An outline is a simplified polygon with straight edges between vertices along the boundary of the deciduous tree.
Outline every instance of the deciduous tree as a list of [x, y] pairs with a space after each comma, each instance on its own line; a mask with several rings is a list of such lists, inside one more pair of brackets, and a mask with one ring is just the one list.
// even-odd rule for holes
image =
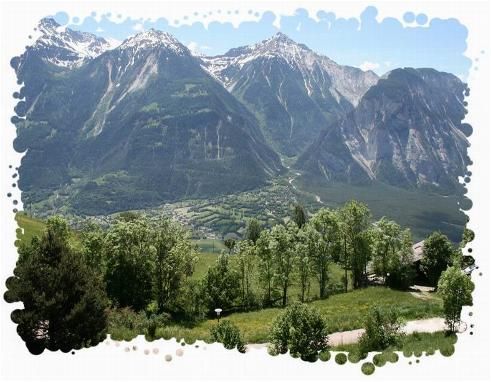
[[436, 287], [439, 278], [442, 272], [452, 263], [452, 259], [455, 253], [455, 249], [452, 244], [446, 236], [439, 232], [434, 232], [424, 241], [423, 254], [423, 258], [421, 261], [421, 266], [431, 285]]
[[448, 268], [442, 273], [438, 283], [438, 293], [442, 298], [446, 323], [450, 331], [454, 332], [457, 330], [460, 319], [462, 308], [465, 305], [472, 305], [472, 293], [474, 289], [474, 284], [470, 278], [457, 266], [453, 266]]

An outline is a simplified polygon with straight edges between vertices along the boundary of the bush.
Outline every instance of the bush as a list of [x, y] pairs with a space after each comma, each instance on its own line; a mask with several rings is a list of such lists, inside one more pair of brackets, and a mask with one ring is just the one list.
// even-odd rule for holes
[[395, 310], [391, 309], [384, 311], [377, 307], [371, 309], [366, 319], [365, 326], [365, 331], [360, 340], [360, 348], [362, 352], [379, 351], [398, 344], [402, 335], [401, 331], [400, 331], [402, 324]]
[[124, 329], [134, 332], [139, 333], [143, 333], [147, 327], [148, 321], [146, 314], [142, 311], [137, 313], [130, 308], [126, 307], [125, 308], [109, 310], [109, 329], [110, 333]]
[[161, 313], [163, 314], [154, 314], [150, 316], [151, 317], [147, 319], [146, 326], [146, 334], [148, 338], [148, 339], [152, 340], [156, 338], [156, 332], [158, 328], [160, 328], [164, 327], [169, 323], [170, 319], [170, 315], [165, 313]]
[[289, 350], [292, 355], [299, 356], [304, 360], [311, 361], [315, 361], [318, 357], [318, 353], [327, 350], [328, 346], [328, 340], [326, 323], [318, 311], [304, 304], [296, 303], [290, 306], [282, 313], [277, 316], [273, 322], [271, 329], [270, 342], [270, 352], [274, 354], [285, 353]]
[[183, 308], [185, 319], [192, 322], [196, 322], [201, 320], [205, 318], [208, 310], [206, 303], [206, 293], [203, 286], [201, 282], [196, 280], [188, 280], [185, 285], [182, 295], [180, 304]]
[[245, 345], [241, 337], [241, 333], [237, 326], [230, 321], [225, 320], [210, 329], [210, 334], [213, 341], [222, 343], [226, 349], [232, 349], [237, 348], [240, 352], [245, 353]]

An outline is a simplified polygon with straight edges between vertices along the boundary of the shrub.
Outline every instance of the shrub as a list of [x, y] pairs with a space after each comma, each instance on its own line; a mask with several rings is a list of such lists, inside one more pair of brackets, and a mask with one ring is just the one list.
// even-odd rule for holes
[[156, 338], [156, 332], [158, 328], [160, 328], [164, 327], [169, 323], [170, 319], [170, 315], [165, 313], [161, 313], [163, 314], [153, 314], [147, 319], [146, 326], [146, 334], [148, 338], [148, 339], [152, 340]]
[[213, 341], [222, 343], [226, 349], [232, 349], [237, 348], [240, 352], [245, 353], [245, 345], [241, 337], [241, 333], [237, 326], [228, 320], [224, 320], [215, 326], [210, 329], [210, 334]]
[[398, 344], [402, 335], [401, 331], [400, 331], [402, 324], [395, 310], [391, 309], [384, 311], [377, 307], [370, 310], [365, 322], [365, 332], [362, 336], [360, 342], [360, 349], [364, 352], [384, 350], [390, 346], [394, 346]]
[[270, 353], [285, 353], [289, 350], [292, 355], [299, 356], [304, 360], [311, 361], [315, 361], [318, 357], [318, 353], [324, 351], [328, 348], [328, 340], [326, 323], [318, 311], [304, 304], [296, 303], [290, 306], [283, 312], [277, 316], [273, 322], [271, 329], [270, 342]]
[[148, 320], [144, 311], [137, 313], [130, 308], [126, 307], [125, 308], [109, 310], [109, 330], [111, 334], [116, 330], [117, 331], [124, 329], [134, 332], [140, 333], [144, 332], [148, 324]]

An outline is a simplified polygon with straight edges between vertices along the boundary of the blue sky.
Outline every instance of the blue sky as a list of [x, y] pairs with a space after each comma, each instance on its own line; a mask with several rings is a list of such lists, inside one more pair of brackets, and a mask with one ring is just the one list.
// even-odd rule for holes
[[[86, 31], [107, 38], [122, 40], [142, 30], [153, 28], [169, 32], [190, 48], [207, 55], [221, 54], [234, 47], [252, 44], [267, 38], [279, 31], [342, 64], [371, 69], [381, 74], [397, 67], [430, 67], [455, 74], [465, 79], [473, 62], [463, 54], [466, 49], [467, 28], [456, 19], [430, 19], [424, 14], [416, 14], [409, 11], [400, 16], [409, 25], [403, 25], [397, 18], [386, 18], [377, 22], [377, 8], [369, 6], [358, 17], [342, 18], [327, 10], [311, 15], [304, 9], [298, 9], [292, 16], [277, 15], [272, 12], [257, 13], [249, 11], [249, 16], [253, 16], [254, 20], [242, 22], [237, 28], [227, 22], [210, 22], [206, 28], [202, 22], [195, 22], [187, 26], [179, 20], [167, 20], [164, 16], [153, 21], [148, 20], [125, 18], [119, 15], [114, 18], [107, 14], [98, 17], [94, 14], [81, 20], [69, 16], [63, 11], [53, 16], [61, 24], [76, 30]], [[200, 17], [214, 18], [209, 14], [204, 14]], [[279, 22], [280, 28], [274, 26]]]

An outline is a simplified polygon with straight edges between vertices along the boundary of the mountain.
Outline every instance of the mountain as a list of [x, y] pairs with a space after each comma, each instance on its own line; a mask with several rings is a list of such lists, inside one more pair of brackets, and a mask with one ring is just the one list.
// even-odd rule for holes
[[38, 99], [46, 85], [55, 76], [59, 76], [63, 73], [77, 68], [110, 49], [111, 45], [104, 39], [89, 33], [76, 31], [60, 26], [53, 18], [42, 18], [36, 29], [40, 35], [33, 45], [26, 47], [25, 51], [19, 56], [12, 58], [11, 65], [15, 70], [19, 83], [24, 83], [18, 97], [25, 99], [17, 105], [16, 112], [22, 116], [29, 112]]
[[45, 61], [57, 66], [71, 68], [79, 66], [88, 60], [96, 57], [111, 48], [111, 44], [103, 38], [94, 35], [86, 32], [75, 31], [61, 26], [51, 18], [44, 18], [39, 22], [38, 29], [41, 35], [30, 49], [34, 50]]
[[[67, 202], [77, 213], [94, 214], [143, 207], [187, 197], [203, 197], [246, 190], [263, 185], [272, 177], [283, 171], [279, 157], [266, 143], [254, 116], [201, 67], [201, 61], [191, 55], [190, 51], [172, 36], [166, 33], [150, 30], [125, 40], [119, 47], [105, 52], [75, 68], [44, 78], [38, 95], [29, 97], [19, 103], [17, 110], [20, 117], [16, 122], [18, 134], [13, 146], [19, 151], [27, 151], [22, 161], [19, 184], [27, 202], [39, 202], [54, 194], [67, 197]], [[21, 80], [37, 81], [33, 73], [26, 73], [21, 64], [17, 73]], [[30, 60], [39, 63], [42, 57]]]
[[220, 56], [203, 58], [203, 66], [233, 94], [241, 101], [257, 116], [264, 134], [270, 144], [283, 154], [290, 156], [296, 156], [316, 140], [320, 133], [329, 123], [350, 111], [355, 107], [364, 93], [379, 80], [377, 75], [371, 71], [365, 72], [357, 68], [339, 65], [328, 58], [314, 52], [304, 45], [297, 43], [280, 32], [272, 37], [257, 44], [233, 49]]
[[[454, 191], [459, 187], [458, 177], [466, 175], [466, 167], [471, 162], [467, 154], [468, 142], [467, 138], [472, 131], [469, 125], [462, 122], [466, 112], [464, 102], [465, 85], [456, 76], [431, 69], [419, 69], [405, 68], [391, 71], [381, 79], [365, 93], [354, 110], [331, 125], [329, 129], [338, 132], [347, 146], [351, 155], [363, 170], [360, 180], [370, 179], [405, 188], [417, 187], [435, 190]], [[329, 166], [329, 158], [338, 155], [332, 151], [330, 135], [327, 130], [319, 141], [314, 144], [301, 156], [296, 164], [296, 168], [303, 170], [311, 177], [323, 177], [329, 181], [333, 172]]]
[[289, 161], [305, 181], [298, 184], [308, 185], [308, 181], [323, 185], [338, 183], [364, 185], [377, 182], [398, 187], [459, 194], [462, 190], [457, 177], [466, 175], [468, 138], [473, 129], [462, 121], [466, 112], [464, 98], [467, 87], [456, 76], [431, 69], [396, 69], [380, 78], [373, 73], [338, 64], [279, 33], [255, 45], [236, 48], [218, 57], [196, 57], [171, 34], [152, 30], [132, 36], [115, 48], [110, 48], [106, 41], [95, 36], [62, 28], [49, 18], [40, 22], [41, 37], [21, 55], [10, 60], [22, 87], [15, 97], [19, 98], [13, 120], [18, 131], [13, 145], [18, 152], [26, 152], [21, 162], [19, 183], [25, 204], [35, 203], [39, 210], [55, 210], [92, 215], [152, 206], [185, 199], [214, 197], [263, 187], [285, 172], [279, 156], [292, 156]]

